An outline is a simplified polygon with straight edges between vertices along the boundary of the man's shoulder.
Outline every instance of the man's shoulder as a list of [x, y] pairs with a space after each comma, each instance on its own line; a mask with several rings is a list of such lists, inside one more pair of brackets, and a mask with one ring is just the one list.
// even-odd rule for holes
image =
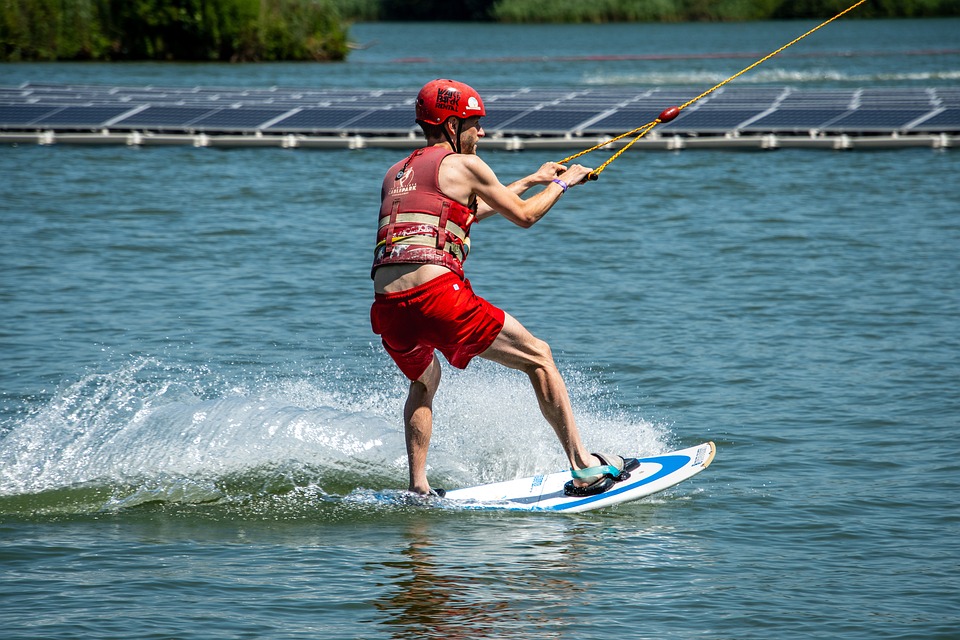
[[443, 159], [443, 165], [459, 168], [474, 173], [481, 169], [489, 167], [484, 160], [475, 154], [462, 154], [452, 153]]

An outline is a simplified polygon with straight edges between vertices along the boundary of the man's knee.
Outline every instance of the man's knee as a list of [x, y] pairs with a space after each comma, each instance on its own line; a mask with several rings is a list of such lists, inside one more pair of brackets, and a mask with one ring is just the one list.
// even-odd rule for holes
[[419, 392], [431, 396], [435, 393], [439, 385], [441, 376], [441, 368], [438, 360], [435, 355], [430, 364], [424, 372], [417, 380], [411, 381], [411, 394], [415, 389]]
[[548, 343], [538, 338], [533, 337], [528, 346], [529, 361], [528, 368], [531, 371], [539, 369], [556, 368], [551, 349]]

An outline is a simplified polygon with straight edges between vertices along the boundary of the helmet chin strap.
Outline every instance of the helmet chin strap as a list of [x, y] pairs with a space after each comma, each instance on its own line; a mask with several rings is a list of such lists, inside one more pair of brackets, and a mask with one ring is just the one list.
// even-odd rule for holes
[[456, 142], [452, 139], [444, 123], [443, 130], [445, 137], [455, 153], [460, 154], [461, 152], [461, 148], [460, 141], [462, 132], [463, 120], [457, 117], [457, 131]]

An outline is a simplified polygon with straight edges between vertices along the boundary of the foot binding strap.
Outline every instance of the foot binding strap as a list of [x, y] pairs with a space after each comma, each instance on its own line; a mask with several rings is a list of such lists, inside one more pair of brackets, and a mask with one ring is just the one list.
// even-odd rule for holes
[[571, 469], [571, 474], [575, 480], [594, 480], [588, 484], [581, 486], [575, 485], [573, 479], [564, 485], [564, 494], [573, 497], [581, 497], [600, 494], [606, 491], [617, 483], [625, 480], [630, 477], [629, 471], [639, 467], [639, 462], [633, 458], [626, 459], [615, 455], [593, 453], [604, 465], [581, 469]]

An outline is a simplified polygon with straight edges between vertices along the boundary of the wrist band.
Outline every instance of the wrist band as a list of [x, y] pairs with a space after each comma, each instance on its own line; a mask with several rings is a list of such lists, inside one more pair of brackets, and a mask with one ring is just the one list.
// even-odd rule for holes
[[566, 192], [568, 188], [568, 184], [564, 181], [558, 178], [555, 178], [551, 181], [557, 184], [562, 188], [564, 194]]

